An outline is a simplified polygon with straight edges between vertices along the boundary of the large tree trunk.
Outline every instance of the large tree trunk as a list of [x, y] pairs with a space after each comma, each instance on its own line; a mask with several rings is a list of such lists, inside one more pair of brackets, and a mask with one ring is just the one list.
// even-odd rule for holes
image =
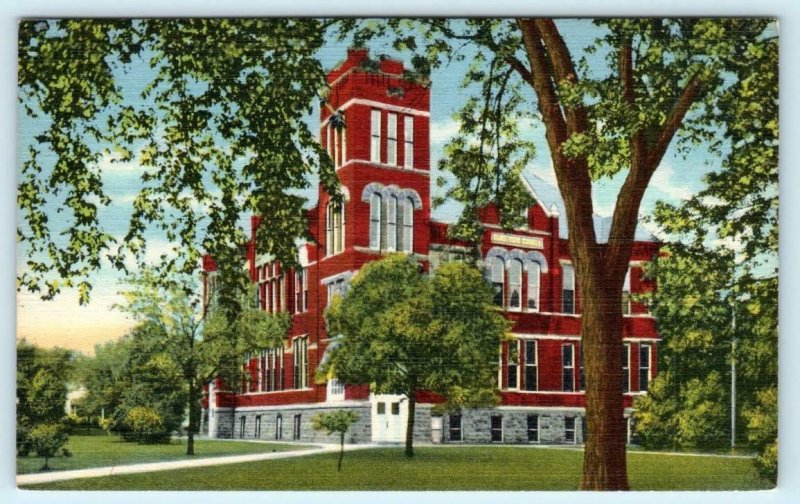
[[187, 431], [187, 448], [186, 455], [195, 455], [194, 442], [194, 435], [197, 428], [197, 422], [200, 414], [199, 409], [198, 391], [197, 390], [196, 382], [193, 378], [189, 383], [189, 392], [188, 396], [189, 406], [189, 423]]
[[626, 462], [626, 428], [623, 414], [624, 410], [622, 388], [622, 318], [621, 305], [622, 289], [600, 279], [589, 278], [579, 283], [583, 286], [581, 322], [581, 331], [586, 381], [586, 432], [583, 475], [580, 486], [581, 490], [629, 490]]

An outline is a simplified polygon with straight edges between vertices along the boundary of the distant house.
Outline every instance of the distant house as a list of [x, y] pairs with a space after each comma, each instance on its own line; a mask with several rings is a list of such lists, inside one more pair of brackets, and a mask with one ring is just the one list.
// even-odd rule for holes
[[86, 396], [88, 392], [86, 388], [82, 384], [76, 389], [72, 390], [67, 393], [65, 404], [65, 413], [69, 415], [70, 414], [76, 413], [76, 407], [75, 403], [82, 399]]
[[[289, 311], [294, 324], [283, 346], [244, 357], [252, 379], [240, 390], [221, 390], [219, 380], [210, 385], [204, 408], [204, 430], [212, 437], [313, 441], [323, 435], [311, 429], [311, 417], [322, 411], [346, 408], [360, 412], [360, 419], [351, 433], [350, 442], [402, 442], [408, 413], [405, 396], [371, 394], [368, 385], [345, 385], [332, 376], [323, 384], [314, 383], [314, 371], [337, 340], [327, 333], [322, 313], [334, 295], [347, 289], [350, 280], [364, 264], [392, 251], [411, 254], [430, 272], [444, 262], [462, 259], [472, 249], [448, 237], [448, 224], [431, 219], [429, 129], [430, 87], [407, 77], [402, 62], [390, 59], [370, 60], [367, 50], [350, 50], [345, 61], [327, 75], [331, 90], [329, 102], [336, 114], [344, 118], [345, 128], [336, 128], [331, 110], [321, 108], [320, 139], [334, 161], [345, 198], [342, 208], [332, 203], [328, 194], [320, 187], [318, 205], [308, 211], [309, 231], [314, 240], [298, 246], [299, 268], [289, 270], [255, 248], [255, 239], [249, 244], [247, 261], [252, 281], [257, 284], [260, 307], [271, 312]], [[501, 403], [496, 407], [440, 416], [431, 413], [437, 397], [422, 393], [416, 409], [415, 438], [422, 441], [452, 443], [583, 443], [585, 401], [580, 330], [581, 299], [569, 253], [565, 207], [558, 190], [537, 177], [526, 176], [523, 181], [537, 203], [526, 211], [527, 225], [509, 232], [500, 228], [497, 208], [482, 208], [479, 216], [485, 230], [480, 246], [481, 260], [497, 306], [513, 324], [514, 340], [503, 344], [498, 354]], [[655, 288], [642, 274], [642, 265], [658, 252], [659, 244], [646, 230], [638, 228], [620, 307], [624, 314], [622, 367], [625, 414], [629, 418], [635, 395], [644, 394], [656, 372], [658, 337], [655, 324], [645, 305], [629, 297]], [[206, 300], [214, 289], [216, 265], [210, 257], [204, 261]], [[599, 241], [608, 240], [610, 220], [596, 217], [595, 226]], [[269, 216], [252, 217], [252, 232]]]

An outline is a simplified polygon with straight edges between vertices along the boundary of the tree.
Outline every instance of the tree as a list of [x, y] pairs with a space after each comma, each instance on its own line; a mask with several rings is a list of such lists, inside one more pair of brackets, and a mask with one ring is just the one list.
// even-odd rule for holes
[[760, 452], [755, 461], [756, 467], [762, 475], [770, 479], [775, 484], [777, 480], [777, 466], [778, 400], [777, 387], [772, 387], [758, 392], [757, 405], [746, 413], [748, 424], [748, 439]]
[[56, 455], [61, 448], [67, 443], [67, 436], [63, 426], [59, 424], [49, 423], [42, 423], [35, 426], [29, 433], [29, 441], [32, 448], [38, 456], [45, 459], [44, 464], [41, 470], [49, 470], [50, 468], [48, 463], [50, 458]]
[[[52, 299], [63, 287], [78, 287], [81, 303], [88, 302], [92, 285], [89, 276], [107, 260], [118, 270], [127, 271], [125, 259], [133, 257], [143, 266], [149, 229], [160, 230], [178, 253], [158, 267], [193, 273], [202, 253], [212, 253], [227, 279], [239, 274], [240, 252], [248, 238], [238, 224], [240, 214], [269, 215], [269, 229], [258, 234], [258, 249], [273, 254], [286, 265], [295, 260], [295, 238], [307, 236], [304, 201], [296, 192], [309, 186], [308, 174], [318, 173], [321, 184], [338, 199], [338, 181], [331, 161], [303, 119], [327, 87], [324, 71], [315, 56], [324, 41], [328, 21], [315, 19], [271, 19], [104, 19], [22, 20], [19, 31], [18, 76], [21, 121], [32, 129], [30, 144], [21, 146], [22, 158], [18, 189], [20, 254], [28, 258], [27, 267], [18, 273], [18, 286]], [[141, 168], [142, 188], [136, 197], [125, 237], [114, 236], [100, 217], [100, 211], [111, 203], [98, 162], [136, 162]], [[59, 219], [49, 219], [48, 208], [59, 208]]]
[[25, 340], [17, 341], [17, 435], [16, 440], [18, 455], [25, 456], [32, 448], [29, 438], [31, 430], [41, 424], [59, 424], [65, 415], [67, 384], [71, 376], [74, 356], [72, 352], [62, 349], [43, 349], [29, 343]]
[[[370, 19], [356, 31], [356, 42], [394, 30], [396, 48], [423, 53], [412, 60], [421, 73], [450, 59], [467, 58], [463, 47], [470, 44], [472, 64], [464, 79], [465, 91], [472, 94], [459, 114], [460, 133], [448, 146], [441, 167], [456, 178], [448, 194], [466, 205], [458, 231], [475, 242], [480, 231], [474, 206], [489, 201], [499, 206], [503, 226], [512, 226], [524, 203], [516, 176], [521, 162], [531, 149], [517, 141], [511, 118], [536, 116], [544, 126], [546, 142], [566, 212], [570, 252], [582, 296], [581, 337], [585, 352], [587, 437], [581, 489], [628, 489], [620, 365], [622, 316], [619, 306], [642, 199], [654, 173], [670, 147], [685, 154], [701, 145], [725, 156], [725, 147], [735, 146], [750, 122], [740, 113], [761, 98], [752, 96], [749, 82], [755, 71], [745, 65], [749, 56], [777, 49], [777, 38], [769, 36], [770, 19], [615, 19], [595, 20], [601, 35], [582, 51], [565, 38], [554, 19], [514, 19], [422, 20], [416, 23], [397, 19], [381, 24]], [[592, 181], [627, 171], [616, 201], [608, 240], [599, 240], [593, 225]], [[777, 65], [768, 63], [759, 69], [776, 76]], [[768, 123], [777, 129], [776, 113]]]
[[253, 295], [238, 300], [239, 312], [227, 312], [222, 307], [204, 306], [197, 295], [198, 287], [191, 277], [175, 274], [167, 281], [152, 270], [146, 269], [139, 274], [128, 279], [129, 289], [122, 293], [127, 302], [119, 307], [138, 321], [153, 325], [158, 330], [154, 334], [160, 335], [160, 346], [177, 367], [178, 374], [183, 380], [186, 392], [185, 410], [189, 412], [187, 455], [194, 455], [194, 436], [199, 428], [202, 387], [215, 377], [223, 377], [227, 383], [236, 383], [241, 380], [241, 359], [245, 352], [273, 348], [282, 343], [289, 327], [289, 317], [285, 314], [272, 315], [252, 305]]
[[344, 447], [345, 435], [353, 424], [359, 419], [358, 413], [348, 410], [338, 410], [331, 412], [316, 414], [312, 419], [312, 425], [315, 430], [325, 430], [329, 435], [335, 433], [339, 434], [340, 440], [340, 452], [337, 464], [337, 472], [341, 472], [344, 453]]
[[333, 349], [330, 357], [319, 371], [322, 377], [331, 372], [346, 384], [370, 383], [377, 393], [405, 394], [408, 399], [408, 417], [405, 446], [405, 456], [413, 457], [413, 433], [417, 392], [424, 390], [439, 394], [447, 400], [449, 407], [493, 404], [496, 394], [497, 350], [508, 329], [507, 321], [493, 308], [491, 291], [481, 273], [475, 268], [459, 263], [448, 263], [440, 267], [432, 277], [423, 275], [418, 264], [407, 256], [396, 254], [365, 265], [352, 281], [350, 290], [341, 298], [336, 298], [325, 314], [329, 335], [341, 335], [340, 344]]

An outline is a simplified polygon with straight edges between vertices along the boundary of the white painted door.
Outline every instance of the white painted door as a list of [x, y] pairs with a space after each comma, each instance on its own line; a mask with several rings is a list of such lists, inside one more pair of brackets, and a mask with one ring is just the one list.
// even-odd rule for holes
[[401, 395], [373, 395], [372, 400], [372, 441], [376, 443], [399, 443], [404, 441], [408, 415], [408, 402], [406, 397]]

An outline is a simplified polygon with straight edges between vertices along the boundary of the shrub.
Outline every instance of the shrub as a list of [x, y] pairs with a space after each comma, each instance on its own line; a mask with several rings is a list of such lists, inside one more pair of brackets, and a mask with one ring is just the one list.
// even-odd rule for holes
[[37, 456], [45, 458], [45, 461], [42, 470], [50, 470], [48, 463], [50, 457], [55, 456], [58, 452], [66, 443], [68, 439], [63, 427], [58, 424], [41, 424], [32, 428], [28, 435], [28, 440], [32, 449], [36, 452]]
[[131, 408], [125, 418], [125, 425], [126, 429], [123, 432], [123, 438], [127, 440], [147, 444], [163, 443], [169, 441], [170, 432], [165, 427], [163, 419], [159, 413], [151, 408], [142, 406]]
[[757, 395], [757, 405], [745, 413], [748, 423], [747, 427], [748, 439], [760, 453], [754, 462], [759, 473], [774, 483], [777, 481], [777, 439], [778, 417], [777, 409], [778, 399], [776, 386], [760, 391]]
[[114, 419], [110, 416], [106, 417], [98, 419], [98, 426], [108, 434], [106, 435], [111, 435], [111, 430], [116, 427], [116, 423]]

